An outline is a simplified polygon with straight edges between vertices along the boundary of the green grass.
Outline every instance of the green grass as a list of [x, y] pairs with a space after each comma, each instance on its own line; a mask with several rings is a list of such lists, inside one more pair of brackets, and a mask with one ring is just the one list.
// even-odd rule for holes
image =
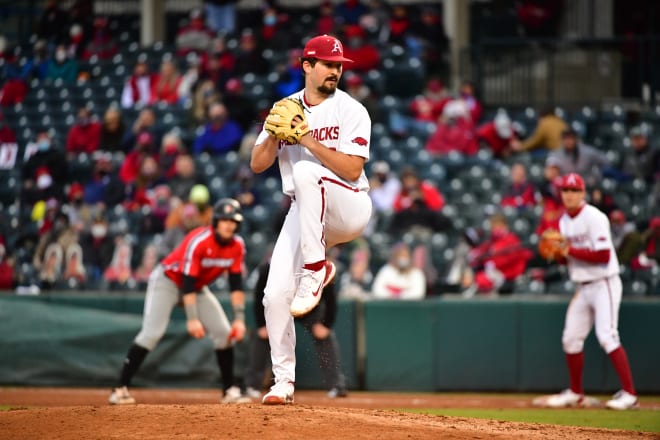
[[405, 410], [411, 412], [438, 415], [501, 420], [506, 421], [565, 425], [628, 430], [652, 432], [660, 432], [660, 411], [643, 409], [630, 411], [614, 411], [602, 409], [497, 409], [462, 408], [437, 409], [425, 409]]

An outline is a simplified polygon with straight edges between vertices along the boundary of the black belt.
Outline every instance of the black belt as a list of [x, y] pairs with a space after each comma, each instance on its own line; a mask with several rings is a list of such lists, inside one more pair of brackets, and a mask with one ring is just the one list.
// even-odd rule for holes
[[591, 284], [597, 282], [602, 281], [608, 279], [606, 278], [599, 278], [601, 279], [589, 280], [591, 281], [578, 282], [579, 285], [583, 286]]

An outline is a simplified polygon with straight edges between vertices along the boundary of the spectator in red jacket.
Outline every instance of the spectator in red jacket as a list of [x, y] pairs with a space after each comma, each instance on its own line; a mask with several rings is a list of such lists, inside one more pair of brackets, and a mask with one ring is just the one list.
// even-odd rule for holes
[[394, 211], [398, 212], [411, 206], [413, 202], [413, 195], [420, 194], [425, 206], [431, 210], [436, 211], [440, 211], [443, 207], [445, 203], [444, 198], [438, 189], [429, 182], [421, 180], [415, 170], [411, 167], [406, 167], [400, 172], [401, 190], [395, 199], [393, 206]]
[[412, 100], [408, 108], [408, 112], [404, 114], [396, 110], [390, 112], [389, 124], [392, 132], [397, 136], [402, 138], [407, 136], [410, 130], [413, 129], [418, 132], [426, 134], [437, 124], [445, 106], [451, 99], [442, 82], [437, 78], [430, 78], [426, 83], [423, 92]]
[[69, 158], [80, 153], [92, 153], [98, 149], [99, 145], [102, 127], [101, 123], [93, 118], [90, 110], [85, 107], [79, 109], [75, 124], [71, 126], [67, 137], [66, 146], [66, 151]]
[[530, 209], [534, 207], [536, 203], [535, 194], [535, 189], [533, 184], [527, 180], [526, 171], [525, 166], [521, 163], [514, 163], [511, 167], [511, 180], [507, 186], [503, 189], [501, 205], [521, 209]]
[[404, 46], [406, 45], [406, 38], [411, 28], [411, 21], [408, 15], [408, 7], [405, 5], [395, 5], [392, 9], [392, 14], [388, 23], [388, 39], [389, 43]]
[[151, 92], [156, 80], [155, 74], [151, 74], [145, 57], [139, 57], [134, 67], [133, 73], [126, 81], [123, 88], [121, 100], [121, 104], [123, 108], [132, 108], [136, 106], [141, 107], [147, 105], [151, 102]]
[[0, 236], [0, 290], [8, 290], [13, 289], [15, 284], [14, 267], [14, 262], [13, 258], [7, 258], [5, 246], [4, 241], [4, 237]]
[[107, 17], [100, 16], [95, 18], [94, 23], [94, 28], [89, 42], [85, 45], [82, 58], [86, 60], [94, 56], [98, 57], [99, 59], [106, 60], [111, 59], [114, 55], [118, 53], [118, 47], [113, 37], [112, 32], [109, 28]]
[[512, 288], [511, 283], [525, 272], [529, 260], [533, 257], [533, 253], [523, 245], [515, 233], [510, 231], [505, 217], [499, 213], [490, 217], [490, 237], [474, 248], [468, 253], [468, 262], [472, 270], [464, 281], [468, 288], [463, 292], [463, 296], [470, 297], [477, 293], [485, 294], [494, 293], [505, 293], [500, 291], [506, 289], [508, 294]]
[[474, 125], [470, 117], [468, 108], [465, 102], [459, 99], [455, 99], [447, 103], [443, 110], [443, 114], [438, 122], [435, 132], [429, 138], [425, 147], [428, 152], [437, 155], [446, 155], [451, 152], [454, 151], [466, 156], [471, 156], [476, 154], [478, 150], [478, 145], [474, 129]]
[[151, 104], [158, 103], [176, 104], [179, 98], [178, 93], [178, 89], [182, 78], [173, 60], [169, 59], [164, 59], [161, 64], [159, 74], [158, 73], [155, 80], [152, 84], [151, 93]]
[[451, 228], [451, 222], [440, 212], [446, 202], [440, 191], [428, 181], [421, 180], [415, 170], [410, 167], [405, 167], [401, 172], [401, 189], [393, 203], [394, 214], [390, 223], [388, 231], [394, 235], [400, 235], [410, 231], [418, 234], [423, 241], [430, 232], [447, 230]]
[[512, 153], [514, 143], [518, 141], [519, 139], [512, 122], [506, 111], [500, 108], [493, 120], [484, 123], [477, 128], [476, 135], [480, 145], [491, 149], [495, 158], [506, 158]]
[[138, 135], [135, 147], [126, 157], [121, 166], [119, 173], [120, 179], [126, 184], [132, 184], [138, 176], [140, 169], [145, 157], [149, 156], [155, 159], [156, 165], [158, 164], [158, 157], [156, 153], [156, 146], [152, 135], [148, 132], [144, 131]]
[[319, 17], [316, 24], [316, 34], [320, 35], [327, 34], [334, 34], [335, 32], [336, 20], [334, 12], [334, 7], [332, 2], [328, 0], [322, 2], [319, 8]]
[[344, 56], [354, 61], [345, 65], [344, 70], [351, 70], [364, 73], [373, 69], [377, 69], [380, 64], [380, 55], [377, 47], [365, 40], [365, 30], [359, 25], [352, 25], [344, 27], [344, 37], [345, 41], [344, 50]]

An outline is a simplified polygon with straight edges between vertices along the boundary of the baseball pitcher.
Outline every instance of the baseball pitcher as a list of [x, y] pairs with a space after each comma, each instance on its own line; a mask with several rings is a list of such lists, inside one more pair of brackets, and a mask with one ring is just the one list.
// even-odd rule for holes
[[293, 200], [275, 245], [263, 302], [270, 344], [275, 384], [262, 400], [263, 404], [284, 404], [293, 402], [295, 375], [295, 331], [293, 318], [307, 314], [319, 303], [323, 288], [335, 277], [335, 266], [326, 260], [326, 249], [340, 243], [348, 242], [361, 235], [371, 216], [372, 205], [368, 193], [369, 185], [363, 166], [369, 158], [371, 123], [367, 110], [360, 103], [338, 88], [342, 72], [342, 63], [352, 61], [344, 57], [342, 43], [332, 36], [322, 35], [310, 39], [304, 47], [301, 63], [305, 78], [304, 89], [274, 104], [252, 151], [251, 168], [256, 173], [264, 172], [278, 159], [283, 192]]

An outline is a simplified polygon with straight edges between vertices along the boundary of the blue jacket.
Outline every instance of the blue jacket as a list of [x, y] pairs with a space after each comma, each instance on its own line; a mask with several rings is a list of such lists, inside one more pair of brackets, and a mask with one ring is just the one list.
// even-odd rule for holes
[[229, 118], [218, 130], [214, 129], [210, 123], [206, 125], [203, 132], [195, 139], [193, 147], [193, 154], [198, 155], [206, 150], [210, 155], [222, 154], [229, 151], [238, 149], [243, 136], [243, 132], [238, 123]]

